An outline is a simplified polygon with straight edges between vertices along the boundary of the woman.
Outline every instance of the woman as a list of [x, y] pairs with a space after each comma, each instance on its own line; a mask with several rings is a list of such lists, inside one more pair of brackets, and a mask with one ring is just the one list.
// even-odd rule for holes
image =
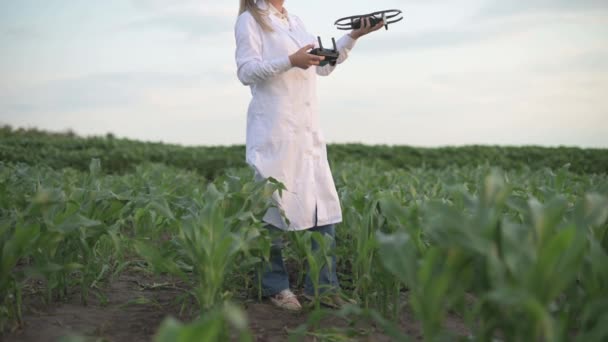
[[[325, 141], [319, 125], [316, 89], [316, 75], [328, 76], [336, 67], [330, 65], [318, 66], [324, 58], [307, 53], [315, 46], [316, 38], [306, 30], [301, 20], [283, 7], [284, 0], [240, 0], [240, 13], [235, 26], [237, 75], [240, 81], [251, 88], [252, 98], [248, 108], [246, 140], [246, 161], [254, 169], [257, 180], [272, 177], [283, 183], [287, 189], [281, 196], [275, 195], [277, 207], [268, 210], [263, 219], [271, 230], [310, 230], [335, 237], [334, 224], [342, 221], [341, 208], [327, 159]], [[269, 297], [274, 305], [293, 311], [299, 311], [301, 306], [297, 298], [289, 289], [288, 276], [282, 259], [280, 239], [274, 239], [269, 263], [264, 265], [261, 282], [263, 295]], [[320, 288], [328, 305], [339, 306], [344, 303], [338, 295], [339, 286], [336, 274], [334, 255], [332, 268], [322, 268], [320, 276]], [[359, 37], [382, 28], [382, 23], [370, 28], [369, 20], [364, 20], [363, 27], [341, 37], [336, 43], [340, 54], [337, 64], [343, 62]], [[309, 300], [314, 292], [310, 279], [307, 275], [304, 293]], [[313, 241], [313, 249], [318, 248]], [[283, 219], [282, 210], [287, 220]]]

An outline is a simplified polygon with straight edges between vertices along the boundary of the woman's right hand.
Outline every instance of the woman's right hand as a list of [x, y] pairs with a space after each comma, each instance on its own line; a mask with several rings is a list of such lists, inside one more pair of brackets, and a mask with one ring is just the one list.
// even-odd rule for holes
[[306, 52], [314, 48], [314, 44], [309, 44], [300, 49], [289, 57], [292, 66], [298, 67], [302, 69], [307, 69], [311, 66], [315, 65], [319, 65], [321, 61], [323, 61], [326, 57], [313, 55]]

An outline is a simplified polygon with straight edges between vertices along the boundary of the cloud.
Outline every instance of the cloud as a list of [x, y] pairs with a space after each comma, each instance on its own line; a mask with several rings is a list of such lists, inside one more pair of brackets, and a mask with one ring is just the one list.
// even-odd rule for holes
[[178, 13], [173, 13], [169, 14], [162, 14], [151, 17], [139, 19], [133, 21], [123, 26], [123, 29], [159, 29], [175, 31], [186, 34], [191, 38], [197, 38], [203, 36], [220, 33], [232, 30], [233, 22], [223, 17], [212, 16], [196, 14]]
[[598, 79], [605, 78], [608, 74], [608, 49], [592, 49], [594, 50], [582, 51], [571, 56], [566, 56], [554, 61], [548, 61], [540, 65], [536, 65], [534, 69], [531, 71], [537, 74], [554, 75], [560, 73], [566, 73], [570, 74], [581, 73], [596, 75]]
[[564, 11], [574, 12], [592, 10], [608, 10], [608, 3], [604, 0], [538, 0], [534, 1], [524, 0], [514, 0], [504, 1], [494, 0], [482, 8], [478, 14], [478, 18], [484, 18], [515, 15], [523, 13], [530, 13]]
[[519, 22], [508, 25], [494, 21], [472, 22], [455, 27], [428, 30], [416, 32], [404, 32], [393, 34], [378, 36], [364, 43], [368, 52], [400, 51], [418, 49], [427, 49], [451, 47], [469, 44], [473, 44], [492, 39], [512, 33], [512, 30], [505, 27], [522, 27], [514, 24], [537, 25], [541, 23], [530, 22], [522, 23], [520, 19]]
[[109, 108], [127, 105], [135, 99], [135, 94], [132, 87], [122, 82], [119, 78], [92, 76], [81, 77], [83, 78], [59, 79], [21, 89], [11, 91], [0, 98], [0, 107], [3, 115], [14, 115], [42, 111], [68, 111], [97, 108]]
[[26, 40], [41, 39], [45, 36], [41, 32], [33, 28], [29, 27], [8, 27], [0, 32], [5, 36], [17, 40]]
[[598, 50], [592, 51], [585, 52], [569, 60], [567, 63], [571, 68], [577, 68], [586, 70], [608, 72], [608, 50], [603, 50], [599, 51]]
[[[547, 4], [540, 6], [533, 7], [517, 1], [503, 5], [499, 2], [495, 2], [483, 8], [464, 22], [454, 26], [437, 28], [419, 31], [409, 31], [378, 36], [365, 42], [367, 53], [403, 50], [426, 49], [442, 48], [475, 44], [509, 36], [528, 33], [536, 29], [556, 29], [561, 25], [568, 23], [579, 25], [583, 22], [585, 27], [594, 24], [604, 24], [608, 18], [608, 5], [601, 5], [599, 1], [582, 1], [579, 7], [560, 0], [556, 2], [561, 6]], [[552, 9], [564, 10], [570, 8], [579, 9], [571, 12], [560, 12], [558, 16]], [[591, 8], [601, 8], [606, 11], [595, 11]]]
[[457, 30], [440, 30], [417, 33], [404, 33], [387, 37], [379, 38], [366, 43], [366, 49], [370, 52], [383, 52], [388, 50], [395, 51], [401, 51], [415, 49], [443, 48], [447, 47], [479, 42], [505, 33], [494, 28], [487, 28], [487, 30], [480, 30], [472, 28], [462, 28]]
[[224, 1], [208, 0], [182, 0], [178, 1], [170, 0], [131, 0], [131, 3], [135, 9], [145, 12], [172, 14], [178, 13], [208, 16], [235, 17], [237, 10], [237, 5], [232, 3], [228, 4]]
[[118, 108], [123, 108], [135, 104], [140, 104], [148, 102], [146, 98], [149, 93], [178, 92], [182, 89], [204, 88], [206, 84], [212, 83], [219, 85], [230, 83], [235, 76], [222, 71], [194, 73], [152, 72], [120, 72], [92, 74], [76, 78], [58, 79], [25, 88], [0, 93], [0, 115], [4, 116], [21, 114], [50, 112], [54, 111], [63, 112]]
[[236, 17], [236, 10], [235, 6], [228, 6], [225, 2], [202, 0], [185, 0], [179, 1], [157, 0], [131, 0], [131, 4], [141, 15], [136, 19], [120, 28], [129, 30], [136, 29], [156, 29], [167, 30], [186, 34], [190, 38], [198, 38], [219, 33], [228, 32], [233, 30], [234, 21]]

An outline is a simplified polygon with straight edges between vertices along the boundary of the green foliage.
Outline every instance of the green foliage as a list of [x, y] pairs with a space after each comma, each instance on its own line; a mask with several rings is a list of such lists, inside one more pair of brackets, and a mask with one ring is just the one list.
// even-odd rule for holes
[[[352, 320], [373, 322], [395, 340], [408, 339], [397, 323], [406, 308], [420, 321], [425, 341], [452, 340], [455, 334], [444, 327], [447, 319], [454, 315], [463, 318], [472, 339], [495, 340], [598, 341], [608, 339], [608, 183], [606, 150], [478, 147], [435, 149], [351, 145], [330, 147], [333, 173], [342, 205], [344, 221], [336, 227], [337, 269], [343, 290], [361, 303], [330, 314], [317, 305], [306, 324], [293, 332], [293, 339], [305, 336], [338, 340], [357, 335], [353, 328], [320, 330], [317, 324], [329, 314]], [[252, 291], [255, 270], [270, 255], [271, 237], [260, 218], [272, 204], [271, 195], [286, 189], [274, 179], [254, 183], [250, 170], [245, 167], [243, 147], [192, 148], [130, 141], [111, 137], [83, 139], [70, 135], [4, 129], [0, 136], [0, 331], [22, 324], [23, 295], [41, 295], [48, 304], [64, 299], [76, 288], [85, 305], [89, 294], [103, 296], [103, 284], [133, 265], [154, 274], [168, 274], [185, 284], [182, 298], [193, 297], [200, 317], [186, 324], [167, 318], [156, 336], [156, 340], [200, 340], [251, 339], [242, 310], [229, 303]], [[299, 284], [308, 264], [317, 291], [319, 269], [331, 263], [329, 247], [333, 241], [317, 233], [288, 234], [291, 250], [287, 255], [299, 268]], [[23, 293], [32, 279], [42, 283], [42, 292]], [[321, 248], [310, 251], [314, 240]]]
[[[142, 142], [126, 139], [117, 138], [110, 134], [103, 136], [81, 138], [72, 133], [50, 133], [33, 129], [13, 129], [8, 126], [0, 127], [0, 160], [7, 162], [21, 162], [33, 165], [47, 165], [53, 168], [63, 168], [68, 167], [87, 172], [91, 158], [97, 158], [101, 160], [107, 172], [119, 174], [133, 172], [138, 165], [145, 162], [160, 163], [197, 172], [208, 180], [212, 180], [221, 175], [228, 169], [245, 167], [245, 147], [241, 145], [205, 147], [186, 147], [155, 142]], [[568, 165], [570, 171], [578, 174], [605, 173], [608, 169], [608, 149], [585, 149], [570, 147], [549, 148], [536, 146], [516, 147], [492, 146], [479, 146], [428, 148], [400, 146], [349, 144], [336, 144], [328, 146], [328, 155], [332, 164], [366, 160], [368, 165], [375, 164], [384, 169], [401, 168], [408, 169], [422, 167], [428, 169], [442, 169], [448, 167], [463, 167], [481, 165], [489, 165], [508, 170], [537, 170], [545, 168], [558, 169]]]
[[240, 308], [227, 302], [221, 306], [205, 312], [197, 319], [190, 323], [186, 324], [181, 323], [171, 317], [166, 318], [162, 323], [154, 339], [155, 342], [182, 342], [199, 341], [203, 342], [210, 341], [226, 341], [231, 339], [228, 328], [234, 328], [238, 334], [238, 339], [232, 339], [244, 342], [254, 340], [248, 331], [246, 314]]
[[[213, 308], [228, 298], [228, 294], [224, 292], [226, 276], [243, 267], [251, 268], [261, 262], [262, 258], [268, 258], [270, 247], [267, 236], [261, 228], [262, 224], [256, 217], [262, 215], [262, 209], [269, 207], [263, 203], [270, 200], [272, 193], [282, 186], [276, 182], [262, 183], [242, 183], [237, 179], [232, 179], [232, 185], [225, 184], [225, 190], [231, 190], [235, 193], [223, 193], [211, 182], [203, 193], [195, 196], [186, 214], [173, 221], [176, 231], [175, 236], [164, 245], [153, 245], [140, 238], [135, 242], [135, 249], [151, 266], [157, 272], [168, 273], [181, 278], [192, 285], [192, 292], [202, 311]], [[192, 272], [192, 277], [187, 276], [186, 272]]]
[[[584, 289], [599, 284], [606, 291], [605, 277], [608, 271], [604, 264], [608, 251], [599, 247], [595, 236], [597, 228], [606, 233], [608, 214], [608, 199], [607, 195], [589, 194], [572, 202], [558, 195], [543, 203], [534, 198], [513, 193], [500, 173], [492, 173], [485, 178], [476, 196], [457, 188], [450, 192], [450, 201], [428, 201], [424, 207], [421, 231], [432, 247], [421, 253], [410, 231], [404, 229], [392, 234], [377, 233], [382, 261], [386, 270], [408, 286], [412, 309], [423, 323], [425, 336], [432, 341], [442, 333], [441, 324], [448, 310], [461, 310], [463, 315], [474, 318], [470, 323], [479, 339], [487, 340], [499, 333], [507, 340], [541, 339], [550, 341], [569, 340], [568, 333], [580, 328], [580, 313], [600, 310], [602, 320], [608, 308], [602, 305], [604, 294]], [[602, 327], [591, 323], [589, 327], [595, 336], [607, 337]], [[468, 295], [475, 298], [475, 306], [461, 306]], [[596, 258], [588, 257], [592, 252]], [[590, 274], [589, 269], [597, 270]]]
[[82, 171], [87, 171], [92, 158], [100, 159], [107, 171], [116, 174], [133, 173], [139, 164], [146, 163], [161, 163], [184, 169], [195, 171], [207, 179], [211, 180], [222, 174], [228, 168], [245, 166], [243, 155], [245, 151], [244, 146], [216, 147], [185, 147], [152, 142], [141, 142], [125, 139], [116, 138], [112, 135], [101, 137], [80, 138], [71, 133], [63, 134], [52, 134], [35, 130], [13, 130], [6, 126], [0, 129], [0, 160], [7, 162], [21, 162], [33, 165], [46, 165], [54, 169], [71, 168]]

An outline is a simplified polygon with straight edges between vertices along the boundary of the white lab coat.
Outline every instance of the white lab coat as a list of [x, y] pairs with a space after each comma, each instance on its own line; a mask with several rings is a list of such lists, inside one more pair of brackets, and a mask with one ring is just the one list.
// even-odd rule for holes
[[[284, 211], [289, 223], [282, 219], [279, 209], [271, 207], [263, 217], [264, 221], [284, 230], [302, 230], [314, 227], [315, 219], [318, 226], [342, 222], [340, 203], [327, 159], [325, 139], [319, 126], [316, 75], [329, 75], [336, 66], [312, 67], [306, 70], [291, 66], [288, 56], [307, 44], [317, 43], [316, 37], [308, 32], [297, 15], [288, 14], [291, 30], [283, 27], [278, 17], [271, 15], [267, 19], [274, 31], [265, 32], [248, 11], [238, 17], [235, 27], [237, 75], [240, 81], [251, 88], [252, 98], [248, 108], [246, 136], [246, 161], [254, 169], [257, 180], [273, 176], [287, 187], [280, 198], [276, 193], [274, 199], [277, 206]], [[337, 62], [343, 63], [356, 41], [346, 34], [336, 41], [340, 56]], [[257, 0], [258, 7], [268, 11], [268, 4], [262, 0]], [[331, 40], [327, 40], [325, 48], [331, 47]]]

